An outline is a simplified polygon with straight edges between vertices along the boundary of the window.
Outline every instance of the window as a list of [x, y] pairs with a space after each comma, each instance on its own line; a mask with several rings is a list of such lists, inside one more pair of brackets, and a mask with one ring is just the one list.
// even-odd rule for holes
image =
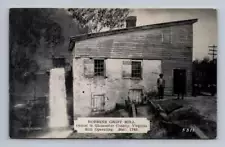
[[53, 58], [53, 66], [56, 67], [64, 67], [65, 65], [65, 58]]
[[171, 29], [167, 29], [169, 30], [163, 30], [162, 33], [162, 42], [165, 43], [171, 43], [172, 41], [172, 34]]
[[105, 72], [104, 64], [104, 60], [94, 60], [94, 75], [97, 76], [104, 76], [104, 70]]
[[132, 74], [131, 72], [132, 78], [142, 78], [141, 74], [142, 76], [141, 67], [141, 62], [139, 61], [132, 61], [132, 71], [131, 69]]

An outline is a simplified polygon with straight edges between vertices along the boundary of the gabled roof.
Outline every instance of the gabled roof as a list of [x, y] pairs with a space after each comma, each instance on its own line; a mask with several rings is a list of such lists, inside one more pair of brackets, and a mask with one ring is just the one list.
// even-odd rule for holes
[[142, 26], [127, 28], [113, 30], [102, 32], [86, 34], [74, 36], [71, 37], [70, 40], [69, 50], [72, 51], [75, 44], [75, 42], [85, 40], [87, 39], [99, 37], [112, 35], [124, 33], [138, 31], [142, 30], [146, 30], [158, 28], [162, 28], [167, 27], [181, 25], [192, 24], [198, 21], [198, 19], [191, 19], [187, 20], [175, 21], [162, 23], [147, 25]]

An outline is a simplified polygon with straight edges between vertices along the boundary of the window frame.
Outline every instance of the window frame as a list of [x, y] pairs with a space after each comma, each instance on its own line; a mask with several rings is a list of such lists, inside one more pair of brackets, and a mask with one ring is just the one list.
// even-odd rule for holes
[[[106, 103], [105, 94], [92, 94], [91, 99], [91, 111], [94, 112], [101, 112], [105, 111], [105, 104]], [[101, 108], [98, 108], [95, 102], [96, 102], [97, 98], [97, 97], [101, 97], [101, 100], [100, 100], [102, 103], [105, 103], [103, 104], [99, 107]]]
[[[105, 73], [106, 73], [105, 59], [102, 59], [102, 58], [95, 58], [95, 59], [93, 59], [94, 60], [94, 77], [105, 77], [106, 75]], [[100, 69], [101, 70], [101, 68], [103, 68], [102, 70], [104, 71], [100, 71], [102, 73], [99, 75], [96, 74], [96, 61], [103, 61], [103, 63], [102, 63], [102, 67], [99, 66], [98, 68], [100, 68], [98, 70]], [[100, 64], [99, 65], [100, 65]], [[99, 72], [99, 71], [98, 72]]]
[[[172, 37], [173, 33], [172, 35], [172, 29], [170, 28], [167, 30], [162, 30], [161, 35], [162, 39], [161, 37], [161, 42], [164, 44], [172, 44]], [[166, 40], [166, 35], [168, 35], [167, 38], [169, 35], [169, 40], [170, 41]]]
[[[139, 80], [143, 78], [142, 75], [143, 72], [142, 67], [142, 61], [140, 60], [131, 60], [131, 79], [139, 79]], [[134, 69], [133, 64], [134, 63], [136, 63], [134, 62], [139, 63], [137, 65], [141, 67], [137, 67], [139, 68], [135, 70], [139, 70], [140, 73], [139, 74], [138, 72], [139, 76], [132, 76], [135, 74], [133, 73], [134, 71], [133, 67]]]

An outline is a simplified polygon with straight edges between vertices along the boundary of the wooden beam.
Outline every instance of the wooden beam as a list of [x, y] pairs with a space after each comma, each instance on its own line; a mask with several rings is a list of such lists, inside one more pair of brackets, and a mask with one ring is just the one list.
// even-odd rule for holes
[[200, 130], [200, 128], [195, 125], [190, 125], [190, 128], [194, 130], [195, 133], [199, 138], [204, 139], [209, 139], [209, 137], [205, 135], [205, 133], [204, 132]]

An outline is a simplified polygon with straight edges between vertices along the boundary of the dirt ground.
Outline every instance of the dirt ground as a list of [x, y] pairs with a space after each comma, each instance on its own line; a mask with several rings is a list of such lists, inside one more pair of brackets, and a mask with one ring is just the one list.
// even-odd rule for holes
[[172, 99], [172, 97], [168, 99], [158, 100], [154, 100], [155, 103], [160, 105], [164, 110], [168, 110], [172, 103], [173, 107], [183, 106], [179, 109], [176, 109], [176, 110], [169, 113], [170, 118], [174, 121], [178, 122], [179, 124], [185, 128], [189, 127], [189, 125], [195, 125], [204, 132], [206, 136], [211, 139], [216, 138], [217, 134], [217, 99], [216, 97], [208, 96], [200, 96], [196, 97], [188, 97], [184, 98], [184, 100], [177, 99], [173, 97]]
[[176, 97], [166, 97], [165, 99], [161, 100], [156, 100], [154, 101], [164, 105], [162, 104], [167, 105], [167, 103], [170, 103], [175, 102], [182, 105], [190, 106], [198, 110], [200, 114], [201, 115], [205, 117], [205, 118], [216, 122], [217, 120], [217, 97], [209, 96], [198, 96], [196, 97], [185, 97], [184, 100], [177, 100]]
[[208, 119], [216, 122], [217, 120], [217, 99], [216, 97], [208, 96], [201, 96], [197, 97], [191, 97], [184, 100], [188, 102], [187, 103], [192, 105], [192, 106], [198, 110], [199, 110], [200, 114], [207, 118]]

